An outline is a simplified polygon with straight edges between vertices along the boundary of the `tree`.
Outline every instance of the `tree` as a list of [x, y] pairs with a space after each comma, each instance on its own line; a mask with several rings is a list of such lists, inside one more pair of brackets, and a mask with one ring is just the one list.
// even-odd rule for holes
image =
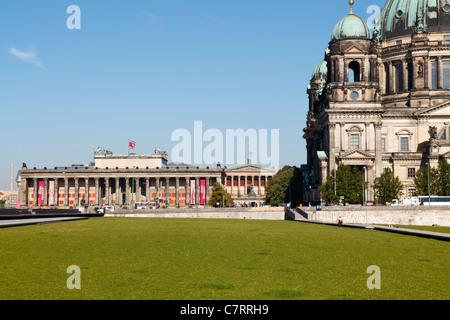
[[[224, 188], [221, 184], [216, 182], [213, 187], [212, 190], [212, 194], [209, 200], [208, 205], [216, 207], [218, 202], [220, 207], [226, 207], [234, 204], [234, 202], [231, 196]], [[225, 198], [225, 206], [223, 202], [223, 201]]]
[[367, 183], [363, 179], [362, 170], [356, 166], [340, 165], [337, 171], [332, 170], [331, 176], [327, 177], [327, 182], [318, 188], [321, 193], [322, 198], [327, 204], [337, 202], [342, 197], [344, 197], [343, 202], [353, 204], [362, 203], [363, 197], [363, 184], [366, 189]]
[[438, 195], [441, 196], [450, 196], [450, 165], [445, 158], [444, 160], [440, 162], [438, 167], [439, 175], [439, 191]]
[[[416, 172], [416, 176], [414, 180], [416, 191], [417, 194], [421, 196], [427, 195], [429, 194], [428, 187], [428, 182], [430, 186], [430, 195], [439, 195], [440, 193], [439, 188], [440, 190], [439, 183], [439, 172], [438, 168], [431, 167], [429, 171], [428, 166]], [[427, 178], [429, 173], [429, 179]]]
[[403, 185], [398, 177], [394, 177], [393, 173], [390, 168], [385, 168], [381, 176], [375, 180], [374, 188], [376, 201], [381, 204], [385, 204], [389, 202], [390, 203], [393, 199], [397, 199], [403, 194], [402, 189], [403, 189]]
[[303, 181], [302, 174], [300, 169], [294, 166], [285, 166], [279, 170], [267, 184], [265, 191], [266, 195], [265, 202], [266, 205], [277, 206], [283, 203], [287, 203], [291, 202], [291, 207], [295, 207], [299, 205], [302, 201], [302, 193]]

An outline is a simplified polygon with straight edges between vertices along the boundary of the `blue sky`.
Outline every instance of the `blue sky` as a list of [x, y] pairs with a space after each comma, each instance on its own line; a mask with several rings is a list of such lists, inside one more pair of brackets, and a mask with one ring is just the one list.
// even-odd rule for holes
[[[0, 7], [0, 102], [1, 109], [0, 189], [9, 189], [10, 165], [14, 163], [16, 173], [24, 161], [30, 167], [50, 167], [92, 162], [94, 148], [103, 147], [117, 154], [127, 154], [128, 138], [137, 141], [135, 153], [150, 154], [156, 145], [169, 152], [177, 143], [171, 141], [171, 132], [182, 127], [193, 132], [194, 121], [202, 121], [204, 130], [215, 128], [224, 132], [228, 129], [280, 129], [280, 165], [301, 165], [306, 159], [302, 130], [305, 126], [308, 101], [306, 90], [314, 66], [322, 59], [334, 25], [350, 11], [347, 1], [249, 0], [17, 0], [1, 2]], [[66, 11], [71, 4], [81, 8], [81, 30], [68, 30], [66, 22], [70, 15]], [[356, 1], [354, 12], [367, 20], [371, 15], [366, 9], [371, 5], [383, 6], [384, 1]]]

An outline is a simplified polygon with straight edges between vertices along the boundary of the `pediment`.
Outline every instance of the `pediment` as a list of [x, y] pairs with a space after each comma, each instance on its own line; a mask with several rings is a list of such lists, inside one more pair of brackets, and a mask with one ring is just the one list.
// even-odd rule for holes
[[237, 173], [243, 173], [266, 174], [270, 174], [272, 175], [276, 173], [275, 171], [270, 169], [266, 168], [256, 165], [250, 164], [246, 164], [248, 165], [243, 165], [230, 168], [226, 169], [225, 171], [228, 176], [228, 174]]
[[342, 159], [374, 159], [374, 157], [372, 154], [365, 152], [361, 150], [352, 150], [342, 154], [340, 157]]
[[415, 113], [415, 115], [420, 116], [446, 116], [450, 118], [450, 101], [447, 101], [440, 104], [427, 108], [426, 108]]
[[363, 54], [364, 52], [364, 51], [355, 46], [350, 47], [349, 49], [345, 50], [345, 53], [348, 54], [354, 53], [359, 54]]

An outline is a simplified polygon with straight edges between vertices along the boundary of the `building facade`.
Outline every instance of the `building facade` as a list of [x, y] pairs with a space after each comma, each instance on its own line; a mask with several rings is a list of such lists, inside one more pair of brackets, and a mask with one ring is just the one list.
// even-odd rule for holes
[[204, 168], [181, 165], [168, 165], [166, 156], [160, 154], [150, 155], [96, 155], [94, 164], [87, 166], [74, 165], [67, 167], [56, 167], [52, 169], [45, 168], [41, 169], [27, 168], [25, 163], [19, 172], [18, 185], [18, 194], [21, 205], [29, 207], [46, 206], [52, 206], [65, 208], [78, 207], [80, 203], [93, 207], [97, 207], [114, 205], [131, 207], [137, 204], [158, 204], [162, 206], [183, 206], [207, 204], [210, 196], [212, 187], [216, 182], [223, 183], [223, 170], [219, 165], [215, 168]]
[[273, 170], [249, 163], [248, 164], [225, 169], [225, 187], [227, 191], [232, 197], [236, 205], [260, 206], [265, 201], [266, 186], [269, 180], [272, 179], [276, 172]]
[[443, 158], [450, 159], [450, 5], [446, 0], [434, 1], [422, 0], [410, 1], [388, 0], [384, 6], [372, 33], [364, 20], [353, 13], [353, 9], [335, 25], [323, 60], [314, 69], [307, 92], [309, 97], [309, 110], [304, 135], [307, 145], [307, 166], [306, 171], [308, 190], [305, 194], [305, 202], [321, 200], [317, 187], [324, 183], [329, 175], [342, 164], [356, 166], [362, 171], [368, 184], [365, 196], [366, 201], [374, 201], [373, 181], [382, 174], [384, 168], [390, 168], [404, 185], [403, 197], [415, 195], [414, 177], [417, 171], [429, 165], [436, 166]]
[[115, 155], [109, 153], [95, 155], [94, 162], [87, 166], [81, 165], [74, 165], [66, 167], [42, 168], [29, 168], [24, 163], [18, 175], [18, 199], [21, 207], [44, 207], [76, 208], [80, 206], [98, 207], [109, 206], [133, 207], [140, 204], [145, 205], [157, 205], [171, 207], [183, 207], [203, 205], [208, 205], [214, 184], [219, 183], [225, 186], [237, 204], [247, 203], [254, 206], [262, 203], [265, 198], [265, 185], [275, 172], [255, 165], [246, 165], [228, 169], [218, 164], [214, 168], [193, 166], [181, 164], [168, 164], [166, 155], [162, 154], [144, 155]]

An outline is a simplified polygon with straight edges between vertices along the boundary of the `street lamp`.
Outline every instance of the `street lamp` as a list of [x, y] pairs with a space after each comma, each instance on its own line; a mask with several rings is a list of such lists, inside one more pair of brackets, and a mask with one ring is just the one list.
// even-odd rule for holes
[[428, 159], [428, 163], [427, 164], [428, 168], [427, 172], [428, 180], [428, 199], [429, 201], [428, 205], [431, 206], [430, 191], [430, 159]]
[[365, 201], [365, 167], [363, 167], [362, 170], [362, 188], [363, 186], [362, 195], [362, 204], [364, 207]]

